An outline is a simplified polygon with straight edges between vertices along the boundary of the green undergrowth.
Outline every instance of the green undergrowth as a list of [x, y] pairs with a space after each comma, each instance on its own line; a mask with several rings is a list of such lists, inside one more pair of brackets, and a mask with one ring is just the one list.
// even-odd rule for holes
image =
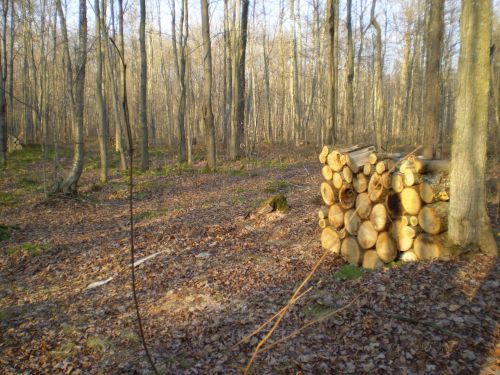
[[286, 196], [283, 194], [278, 194], [266, 200], [266, 204], [270, 205], [272, 207], [274, 211], [279, 211], [283, 212], [288, 210], [290, 208], [289, 207]]
[[274, 194], [279, 193], [286, 193], [292, 190], [292, 184], [287, 181], [283, 180], [273, 180], [268, 183], [266, 189], [265, 187], [265, 192]]
[[356, 279], [362, 277], [365, 271], [363, 268], [352, 265], [343, 265], [335, 274], [335, 276], [342, 279]]
[[46, 243], [25, 243], [20, 245], [14, 246], [8, 249], [9, 254], [16, 254], [21, 253], [26, 254], [31, 256], [35, 256], [40, 255], [50, 250], [51, 248], [50, 244]]
[[134, 216], [135, 221], [138, 222], [144, 221], [150, 219], [156, 218], [164, 215], [168, 213], [170, 211], [167, 209], [160, 209], [162, 210], [151, 211], [147, 211], [139, 213], [135, 215]]
[[18, 229], [18, 227], [5, 225], [0, 224], [0, 241], [4, 241], [10, 239], [10, 237], [13, 231], [14, 230]]

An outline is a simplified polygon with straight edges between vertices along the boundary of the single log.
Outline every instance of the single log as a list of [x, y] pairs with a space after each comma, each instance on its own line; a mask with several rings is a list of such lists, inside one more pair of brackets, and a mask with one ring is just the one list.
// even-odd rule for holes
[[343, 257], [349, 264], [358, 266], [361, 265], [364, 251], [360, 248], [355, 238], [348, 236], [342, 241], [341, 250], [341, 254]]
[[329, 207], [327, 206], [321, 206], [321, 207], [318, 212], [318, 215], [319, 219], [324, 219], [328, 218]]
[[356, 195], [356, 194], [354, 190], [351, 185], [344, 184], [339, 191], [339, 202], [344, 209], [348, 209], [354, 206]]
[[416, 255], [413, 251], [414, 250], [410, 250], [403, 252], [401, 255], [401, 261], [404, 262], [414, 262], [418, 261], [418, 257]]
[[351, 167], [345, 166], [344, 166], [342, 170], [342, 176], [345, 181], [350, 184], [351, 182], [352, 184], [353, 177], [353, 173], [350, 168]]
[[394, 220], [391, 225], [389, 233], [395, 241], [397, 248], [401, 251], [407, 251], [412, 247], [414, 239], [415, 231], [412, 231], [412, 228], [402, 224], [401, 220]]
[[396, 192], [399, 193], [404, 189], [404, 185], [403, 174], [398, 172], [392, 174], [392, 178], [391, 185], [392, 189]]
[[328, 226], [322, 230], [321, 237], [321, 244], [323, 248], [330, 251], [335, 253], [339, 253], [340, 251], [340, 240], [338, 234], [335, 230], [334, 228]]
[[378, 174], [382, 174], [384, 172], [389, 169], [389, 159], [385, 159], [387, 160], [382, 160], [378, 162], [377, 163], [375, 169]]
[[449, 204], [446, 202], [437, 202], [432, 204], [424, 206], [420, 211], [418, 217], [418, 221], [422, 229], [426, 232], [430, 234], [439, 234], [447, 229], [448, 220]]
[[368, 187], [368, 192], [369, 196], [373, 203], [374, 202], [380, 202], [384, 200], [388, 192], [388, 190], [384, 188], [383, 183], [382, 185], [381, 176], [377, 173], [375, 173], [371, 176], [370, 181]]
[[373, 173], [374, 167], [372, 164], [368, 163], [365, 163], [363, 167], [363, 173], [365, 176], [369, 176]]
[[403, 173], [403, 178], [405, 187], [410, 187], [414, 185], [418, 184], [421, 182], [421, 178], [419, 174], [415, 170], [411, 168], [407, 168]]
[[354, 179], [353, 180], [353, 186], [355, 190], [357, 193], [361, 193], [366, 191], [368, 186], [368, 181], [366, 177], [363, 173], [358, 173]]
[[418, 185], [419, 193], [420, 197], [424, 203], [429, 204], [433, 202], [434, 198], [434, 192], [430, 184], [426, 182], [423, 182]]
[[372, 207], [372, 203], [368, 195], [369, 194], [365, 192], [365, 193], [358, 194], [355, 205], [357, 213], [362, 219], [366, 219], [369, 217]]
[[342, 175], [338, 172], [334, 172], [332, 178], [333, 185], [338, 191], [343, 185], [343, 180]]
[[360, 168], [364, 166], [364, 164], [368, 163], [369, 155], [375, 150], [374, 146], [366, 146], [356, 150], [350, 151], [345, 153], [346, 157], [346, 163], [351, 169], [354, 173], [358, 172]]
[[322, 229], [323, 229], [328, 226], [328, 221], [325, 219], [319, 219], [318, 222], [319, 227]]
[[331, 169], [328, 165], [324, 165], [322, 168], [321, 172], [324, 179], [328, 181], [331, 180], [332, 180], [333, 175], [333, 171]]
[[341, 228], [344, 224], [344, 210], [341, 206], [340, 204], [334, 204], [329, 208], [328, 217], [329, 224], [336, 228]]
[[376, 251], [374, 250], [366, 250], [363, 257], [362, 267], [366, 269], [375, 269], [383, 267], [384, 263], [382, 261], [378, 256]]
[[375, 165], [377, 163], [378, 159], [377, 154], [375, 153], [371, 153], [369, 156], [369, 162], [371, 165]]
[[323, 146], [322, 150], [319, 155], [319, 160], [321, 164], [326, 164], [327, 160], [327, 157], [330, 152], [331, 151], [329, 147], [325, 145], [326, 146]]
[[403, 213], [403, 208], [401, 202], [400, 194], [399, 194], [395, 192], [389, 192], [389, 193], [386, 198], [386, 207], [389, 214], [391, 218], [396, 219], [401, 217]]
[[382, 203], [378, 203], [373, 207], [369, 218], [373, 226], [376, 231], [380, 231], [384, 230], [387, 224], [388, 213], [385, 207]]
[[413, 215], [411, 216], [410, 217], [410, 225], [415, 227], [418, 226], [418, 217]]
[[378, 236], [376, 243], [376, 251], [378, 256], [383, 262], [387, 263], [392, 261], [396, 258], [397, 254], [397, 249], [393, 239], [391, 237], [388, 232], [380, 232]]
[[351, 235], [356, 236], [358, 233], [359, 228], [361, 224], [361, 219], [355, 209], [351, 209], [347, 211], [346, 211], [344, 215], [343, 222], [345, 228], [347, 232]]
[[403, 208], [404, 212], [405, 212], [411, 215], [417, 215], [421, 208], [421, 201], [420, 196], [416, 188], [410, 187], [405, 187], [400, 194], [401, 204]]
[[326, 205], [331, 205], [335, 203], [335, 194], [333, 189], [330, 183], [326, 182], [322, 182], [320, 186], [320, 190], [323, 200]]
[[422, 163], [422, 167], [420, 171], [419, 172], [423, 174], [427, 173], [436, 172], [449, 172], [450, 168], [450, 161], [448, 160], [431, 160], [419, 159]]
[[382, 185], [385, 189], [390, 189], [392, 184], [391, 173], [389, 172], [384, 172], [381, 177], [381, 181]]
[[361, 223], [361, 224], [358, 230], [358, 234], [357, 235], [360, 246], [364, 249], [369, 249], [373, 247], [376, 243], [378, 235], [378, 232], [374, 229], [373, 224], [369, 221], [365, 221]]
[[443, 254], [443, 250], [446, 242], [446, 233], [438, 236], [433, 236], [428, 234], [422, 233], [415, 239], [413, 252], [415, 253], [418, 259], [423, 260], [432, 260], [441, 258]]
[[327, 159], [328, 166], [334, 171], [337, 172], [341, 171], [341, 170], [345, 164], [345, 158], [339, 151], [335, 150], [333, 150], [328, 154]]

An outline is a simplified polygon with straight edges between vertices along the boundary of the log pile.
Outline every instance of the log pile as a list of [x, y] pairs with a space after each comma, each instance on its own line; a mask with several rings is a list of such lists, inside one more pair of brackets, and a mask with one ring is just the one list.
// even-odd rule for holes
[[345, 149], [334, 149], [324, 146], [318, 157], [322, 165], [321, 173], [324, 179], [319, 188], [324, 204], [319, 211], [319, 225], [321, 229], [321, 243], [323, 248], [339, 254], [349, 263], [371, 269], [377, 268], [396, 260], [409, 261], [440, 259], [443, 255], [444, 242], [446, 238], [449, 192], [449, 162], [444, 160], [423, 160], [411, 154], [406, 156], [401, 155], [377, 153], [373, 146], [358, 145]]

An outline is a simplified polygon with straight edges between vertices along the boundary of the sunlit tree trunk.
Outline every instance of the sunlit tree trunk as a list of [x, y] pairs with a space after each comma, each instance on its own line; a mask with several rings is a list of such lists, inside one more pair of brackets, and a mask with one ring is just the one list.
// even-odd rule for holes
[[490, 50], [491, 2], [487, 0], [462, 0], [462, 8], [460, 40], [461, 44], [458, 68], [458, 94], [456, 98], [456, 109], [452, 148], [450, 186], [449, 239], [455, 244], [463, 246], [471, 245], [479, 245], [482, 251], [489, 254], [497, 254], [498, 250], [491, 229], [486, 207], [486, 191], [485, 182], [486, 160], [488, 133], [488, 106], [490, 83]]
[[145, 36], [146, 10], [145, 0], [140, 0], [140, 21], [139, 32], [140, 54], [140, 82], [139, 105], [139, 111], [141, 127], [141, 168], [143, 171], [149, 169], [148, 129], [147, 106], [147, 83], [148, 85], [147, 68], [146, 41]]
[[66, 25], [66, 20], [62, 8], [60, 0], [57, 0], [57, 4], [63, 37], [64, 53], [67, 65], [68, 89], [68, 95], [70, 98], [72, 110], [72, 119], [74, 135], [74, 155], [71, 169], [60, 187], [61, 191], [67, 193], [76, 193], [77, 189], [77, 184], [83, 170], [84, 154], [84, 136], [83, 132], [84, 118], [84, 92], [87, 50], [87, 25], [86, 0], [79, 0], [79, 25], [77, 59], [75, 67], [76, 78], [73, 81], [73, 68], [69, 48], [68, 35]]
[[6, 104], [6, 84], [8, 71], [7, 58], [7, 41], [6, 36], [7, 32], [7, 20], [9, 5], [9, 0], [2, 0], [2, 30], [0, 56], [0, 75], [1, 73], [0, 82], [0, 167], [5, 167], [7, 163], [7, 127]]
[[105, 100], [103, 96], [103, 90], [102, 77], [103, 73], [102, 68], [102, 53], [101, 30], [101, 22], [100, 5], [99, 0], [95, 0], [94, 3], [95, 19], [96, 17], [95, 26], [96, 60], [96, 95], [97, 109], [99, 116], [99, 143], [101, 168], [100, 169], [100, 182], [106, 182], [108, 178], [108, 141], [109, 135], [107, 113]]
[[375, 47], [375, 85], [374, 96], [375, 118], [375, 131], [376, 145], [379, 150], [381, 150], [383, 146], [383, 140], [384, 108], [383, 81], [382, 43], [381, 29], [379, 24], [376, 19], [375, 14], [376, 0], [373, 0], [371, 12], [371, 24], [374, 28], [376, 33], [375, 38], [376, 38]]
[[423, 149], [422, 153], [425, 158], [431, 159], [434, 157], [435, 149], [439, 139], [438, 134], [440, 113], [441, 95], [441, 84], [440, 67], [443, 32], [444, 27], [443, 22], [444, 0], [432, 0], [431, 3], [427, 36], [425, 40], [426, 46], [426, 59], [425, 76], [424, 101], [425, 105], [423, 117], [424, 130]]
[[354, 142], [354, 126], [355, 122], [353, 82], [354, 78], [354, 49], [352, 31], [352, 0], [347, 0], [347, 49], [348, 47], [347, 56], [347, 69], [346, 92], [346, 117], [347, 119], [346, 124], [348, 137], [347, 138], [348, 143], [351, 144]]
[[210, 27], [208, 3], [207, 0], [201, 0], [202, 22], [202, 33], [204, 49], [204, 63], [203, 86], [203, 106], [202, 110], [205, 135], [205, 141], [207, 165], [210, 170], [216, 170], [216, 145], [215, 134], [214, 117], [212, 109], [212, 56], [210, 36]]
[[328, 71], [327, 111], [325, 143], [334, 145], [336, 141], [337, 115], [337, 100], [338, 92], [337, 88], [338, 74], [338, 12], [339, 8], [338, 0], [327, 0], [328, 49]]

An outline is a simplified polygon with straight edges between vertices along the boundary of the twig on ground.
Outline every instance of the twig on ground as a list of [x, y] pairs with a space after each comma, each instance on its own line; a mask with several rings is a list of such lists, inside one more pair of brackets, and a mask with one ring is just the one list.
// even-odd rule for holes
[[321, 257], [316, 263], [313, 268], [294, 292], [292, 296], [287, 303], [284, 308], [280, 312], [276, 321], [270, 330], [266, 335], [257, 345], [244, 372], [245, 375], [247, 375], [249, 372], [255, 359], [261, 348], [269, 339], [277, 328], [289, 309], [292, 303], [297, 297], [300, 293], [302, 289], [316, 272], [319, 267], [327, 255], [331, 253], [330, 250], [325, 250]]
[[356, 301], [362, 296], [368, 292], [363, 292], [358, 295], [345, 305], [339, 308], [329, 312], [307, 323], [300, 328], [294, 331], [288, 335], [278, 340], [271, 343], [267, 346], [261, 349], [260, 353], [264, 352], [296, 335], [304, 330], [309, 327], [317, 323], [319, 323], [334, 315], [338, 314], [343, 311], [350, 307]]
[[[257, 329], [243, 338], [230, 348], [233, 349], [239, 345], [249, 340], [249, 339], [257, 334], [265, 327], [271, 322], [281, 313], [282, 313], [286, 306], [284, 306], [281, 310], [277, 312], [265, 322], [260, 325]], [[290, 301], [290, 305], [294, 304], [296, 301], [306, 294], [311, 290], [312, 290], [312, 286], [296, 297], [293, 301]]]

